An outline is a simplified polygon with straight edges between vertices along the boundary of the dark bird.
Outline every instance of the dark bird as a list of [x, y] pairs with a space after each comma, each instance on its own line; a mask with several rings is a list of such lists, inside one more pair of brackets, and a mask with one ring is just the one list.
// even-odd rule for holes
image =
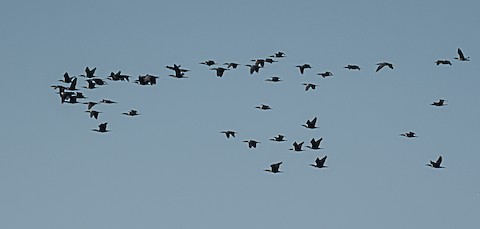
[[469, 58], [471, 57], [465, 57], [461, 49], [459, 48], [457, 49], [458, 57], [453, 58], [456, 59], [460, 61], [470, 61]]
[[304, 74], [304, 70], [308, 68], [309, 69], [313, 68], [308, 64], [304, 64], [302, 65], [298, 65], [294, 67], [298, 67], [300, 71], [301, 74]]
[[298, 152], [303, 151], [305, 151], [302, 149], [302, 145], [305, 143], [303, 142], [300, 143], [294, 142], [293, 145], [294, 148], [288, 149], [291, 150]]
[[76, 92], [76, 95], [74, 95], [78, 98], [76, 99], [84, 99], [88, 98], [84, 96], [82, 92]]
[[433, 168], [446, 168], [441, 166], [442, 160], [442, 156], [439, 156], [439, 157], [436, 162], [430, 161], [430, 163], [425, 165], [428, 166], [429, 166]]
[[84, 112], [88, 112], [90, 114], [90, 118], [93, 118], [98, 119], [98, 117], [99, 113], [103, 113], [98, 111], [92, 110], [88, 110]]
[[348, 65], [343, 68], [345, 68], [351, 70], [361, 70], [361, 68], [357, 65]]
[[253, 59], [250, 61], [254, 61], [255, 62], [254, 65], [264, 67], [265, 61], [264, 59]]
[[255, 108], [263, 110], [268, 110], [273, 109], [271, 107], [267, 105], [261, 104], [261, 106], [259, 106], [255, 107]]
[[266, 58], [264, 61], [271, 64], [275, 62], [279, 62], [270, 58]]
[[268, 79], [266, 79], [266, 81], [273, 82], [278, 82], [282, 81], [279, 77], [275, 76], [272, 77]]
[[257, 144], [257, 143], [261, 143], [254, 140], [245, 140], [242, 142], [244, 142], [248, 143], [248, 147], [251, 148], [256, 148]]
[[448, 60], [438, 60], [435, 62], [437, 66], [441, 64], [444, 65], [452, 65], [452, 63]]
[[286, 56], [285, 53], [281, 52], [278, 52], [273, 55], [269, 56], [270, 57], [281, 58]]
[[98, 78], [93, 78], [89, 79], [91, 80], [97, 85], [105, 85], [107, 84], [106, 81], [103, 80]]
[[69, 101], [68, 99], [67, 103], [74, 104], [79, 103], [77, 101], [77, 97], [72, 95], [70, 96], [69, 97]]
[[131, 110], [128, 112], [120, 113], [128, 116], [135, 116], [140, 115], [137, 111], [132, 109], [133, 110]]
[[264, 171], [270, 172], [273, 173], [278, 173], [283, 171], [279, 171], [279, 168], [282, 163], [283, 162], [277, 162], [279, 163], [272, 164], [270, 165], [271, 169], [265, 169]]
[[250, 67], [250, 74], [254, 74], [252, 73], [256, 72], [258, 73], [260, 68], [262, 67], [258, 65], [253, 64], [255, 65], [253, 65], [247, 64], [249, 65], [244, 65]]
[[207, 60], [207, 61], [202, 62], [199, 64], [203, 64], [209, 66], [217, 64], [214, 62], [216, 61], [211, 60]]
[[318, 168], [322, 168], [329, 167], [324, 165], [327, 158], [327, 156], [325, 156], [321, 159], [320, 159], [317, 157], [315, 161], [315, 164], [309, 164], [312, 166]]
[[167, 66], [165, 67], [171, 70], [174, 70], [175, 71], [175, 75], [169, 75], [175, 78], [187, 78], [184, 74], [184, 72], [188, 72], [190, 70], [186, 69], [182, 69], [181, 66], [182, 65], [178, 65], [174, 64], [173, 68], [172, 66]]
[[225, 134], [227, 138], [230, 138], [231, 135], [234, 139], [235, 137], [236, 132], [232, 131], [222, 131], [219, 133], [221, 133]]
[[321, 140], [322, 142], [323, 138], [321, 138], [317, 140], [316, 141], [313, 137], [311, 141], [310, 140], [311, 146], [305, 146], [308, 148], [315, 150], [322, 149], [321, 147], [320, 149]]
[[315, 117], [315, 118], [310, 121], [311, 120], [307, 120], [306, 122], [306, 126], [305, 124], [301, 125], [307, 128], [311, 129], [318, 128], [314, 125], [316, 125], [317, 117]]
[[414, 132], [410, 131], [411, 132], [408, 132], [400, 134], [400, 136], [403, 136], [409, 138], [418, 137]]
[[108, 77], [107, 78], [113, 81], [129, 81], [129, 77], [131, 76], [127, 75], [123, 75], [122, 76], [121, 71], [116, 72], [118, 73], [111, 72], [110, 76]]
[[105, 99], [103, 99], [99, 102], [102, 103], [111, 104], [118, 103], [116, 102], [111, 100]]
[[439, 99], [439, 101], [438, 102], [434, 102], [430, 105], [439, 106], [443, 106], [448, 105], [444, 103], [447, 101], [443, 99]]
[[135, 80], [134, 82], [140, 85], [146, 85], [150, 84], [151, 85], [155, 85], [157, 81], [158, 76], [154, 76], [152, 75], [147, 74], [143, 76], [138, 76], [138, 80]]
[[305, 89], [305, 91], [308, 91], [310, 89], [315, 90], [317, 85], [316, 84], [308, 83], [303, 83], [302, 85], [306, 86]]
[[236, 69], [239, 64], [237, 63], [230, 62], [228, 63], [224, 63], [224, 65], [227, 65], [227, 68], [233, 67], [231, 68]]
[[100, 128], [98, 129], [92, 129], [92, 131], [94, 131], [102, 133], [108, 132], [111, 130], [107, 130], [107, 122], [106, 122], [104, 123], [103, 123], [98, 126]]
[[375, 64], [379, 66], [377, 67], [376, 72], [377, 72], [383, 68], [383, 67], [387, 66], [391, 69], [393, 69], [393, 64], [386, 62], [383, 62]]
[[330, 72], [328, 71], [325, 72], [316, 74], [319, 75], [320, 75], [324, 78], [334, 75]]
[[80, 75], [87, 78], [93, 78], [95, 77], [94, 74], [96, 70], [96, 68], [94, 68], [90, 70], [89, 67], [86, 67], [85, 71], [86, 75]]
[[66, 83], [71, 83], [72, 81], [75, 77], [70, 77], [68, 73], [66, 71], [64, 75], [63, 74], [64, 79], [58, 81], [60, 81]]
[[87, 80], [86, 80], [88, 84], [86, 85], [88, 86], [84, 86], [84, 88], [91, 89], [97, 88], [94, 86], [96, 85], [94, 81], [90, 79], [89, 79]]
[[226, 70], [231, 70], [229, 69], [224, 68], [220, 67], [216, 67], [218, 68], [212, 68], [209, 70], [215, 70], [216, 72], [216, 76], [218, 77], [222, 77], [224, 73]]
[[276, 136], [270, 139], [270, 140], [278, 142], [286, 141], [284, 136], [283, 135], [280, 135]]
[[72, 91], [77, 90], [76, 88], [77, 78], [75, 77], [71, 82], [69, 89], [68, 87], [67, 89]]
[[93, 102], [85, 102], [82, 104], [87, 104], [88, 106], [88, 110], [89, 110], [94, 106], [99, 103]]

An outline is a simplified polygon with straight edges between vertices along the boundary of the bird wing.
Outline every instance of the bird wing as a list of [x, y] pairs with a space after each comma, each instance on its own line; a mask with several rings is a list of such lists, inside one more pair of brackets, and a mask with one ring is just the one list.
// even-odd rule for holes
[[315, 126], [317, 119], [317, 117], [315, 117], [311, 122], [313, 126]]
[[458, 54], [460, 59], [464, 59], [465, 58], [463, 53], [459, 47], [457, 51]]
[[317, 158], [316, 162], [318, 166], [323, 167], [326, 160], [327, 156], [325, 156], [321, 159]]
[[381, 63], [379, 64], [378, 65], [378, 66], [376, 70], [376, 72], [377, 72], [382, 69], [385, 65]]
[[439, 156], [439, 157], [436, 162], [437, 165], [440, 165], [442, 162], [442, 156]]

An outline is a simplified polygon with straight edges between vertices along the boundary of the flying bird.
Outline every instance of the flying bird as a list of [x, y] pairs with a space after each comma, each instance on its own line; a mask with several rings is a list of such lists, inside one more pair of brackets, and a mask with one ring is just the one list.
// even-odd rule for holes
[[329, 167], [324, 165], [327, 158], [327, 156], [325, 156], [321, 159], [320, 159], [317, 157], [315, 161], [315, 164], [309, 164], [312, 166], [318, 168], [322, 168]]
[[278, 52], [270, 56], [269, 57], [281, 58], [286, 57], [285, 53], [281, 52]]
[[304, 64], [302, 65], [298, 65], [294, 67], [298, 67], [300, 71], [301, 74], [304, 74], [304, 70], [308, 68], [309, 69], [313, 68], [308, 64]]
[[383, 67], [387, 66], [391, 69], [393, 69], [393, 64], [386, 62], [383, 62], [375, 64], [378, 65], [377, 70], [376, 68], [376, 72], [380, 71]]
[[295, 142], [294, 141], [293, 146], [293, 147], [295, 147], [288, 150], [292, 150], [297, 152], [304, 151], [302, 148], [302, 146], [304, 142], [299, 143]]
[[120, 114], [123, 114], [129, 116], [135, 116], [140, 115], [138, 112], [138, 111], [131, 109], [133, 110], [128, 111], [130, 112], [124, 112]]
[[308, 148], [315, 150], [322, 149], [321, 147], [320, 149], [321, 140], [322, 142], [323, 138], [321, 138], [317, 140], [314, 139], [316, 138], [312, 138], [311, 142], [310, 140], [311, 146], [305, 146]]
[[255, 108], [263, 110], [268, 110], [273, 109], [271, 107], [267, 105], [261, 104], [261, 106], [259, 106], [255, 107]]
[[98, 119], [98, 117], [99, 113], [103, 113], [98, 111], [92, 110], [88, 110], [84, 112], [88, 112], [90, 114], [90, 118], [93, 118]]
[[308, 83], [303, 83], [302, 85], [306, 86], [305, 89], [305, 91], [308, 91], [310, 89], [315, 90], [317, 85], [316, 84]]
[[357, 65], [348, 65], [343, 68], [345, 68], [351, 70], [361, 70], [361, 68]]
[[218, 67], [216, 68], [212, 68], [209, 70], [215, 70], [216, 72], [216, 76], [218, 77], [222, 77], [224, 73], [226, 70], [231, 70], [227, 68]]
[[71, 83], [71, 81], [76, 77], [70, 77], [68, 73], [66, 71], [63, 76], [65, 78], [58, 81], [60, 81], [66, 83]]
[[107, 130], [107, 122], [106, 122], [104, 123], [103, 123], [98, 126], [100, 128], [98, 129], [92, 129], [92, 131], [94, 131], [102, 133], [108, 132], [111, 130]]
[[111, 104], [118, 103], [116, 102], [111, 100], [105, 99], [103, 99], [99, 102], [102, 103]]
[[408, 132], [400, 134], [400, 136], [403, 136], [409, 138], [418, 137], [414, 132], [410, 131], [411, 132]]
[[330, 72], [328, 71], [325, 72], [316, 74], [319, 75], [320, 75], [324, 78], [334, 75]]
[[217, 64], [216, 63], [216, 62], [212, 60], [208, 60], [203, 62], [199, 63], [201, 64], [209, 66]]
[[441, 64], [444, 65], [452, 65], [452, 63], [448, 60], [438, 60], [435, 62], [437, 66]]
[[265, 81], [274, 82], [278, 82], [282, 81], [279, 77], [275, 76], [274, 76], [270, 78], [265, 80]]
[[227, 138], [230, 138], [231, 135], [234, 139], [235, 137], [236, 132], [232, 131], [222, 131], [219, 133], [221, 133], [225, 134]]
[[228, 62], [223, 64], [228, 66], [226, 67], [228, 68], [233, 67], [231, 68], [236, 69], [239, 64], [237, 63], [232, 62]]
[[276, 136], [270, 139], [270, 140], [278, 142], [286, 141], [284, 136], [283, 135], [280, 135]]
[[460, 61], [470, 61], [470, 59], [469, 59], [470, 57], [465, 57], [461, 49], [459, 48], [457, 49], [458, 57], [453, 58], [456, 59]]
[[279, 62], [275, 60], [274, 60], [271, 58], [266, 58], [264, 61], [271, 64], [275, 62]]
[[87, 89], [92, 89], [96, 88], [95, 85], [96, 85], [94, 81], [90, 79], [86, 80], [88, 84], [86, 85], [88, 86], [82, 86]]
[[87, 104], [88, 106], [88, 110], [89, 110], [94, 106], [99, 103], [93, 102], [85, 102], [82, 104]]
[[316, 125], [317, 117], [315, 117], [315, 118], [310, 121], [311, 120], [307, 120], [306, 123], [306, 125], [304, 124], [301, 125], [307, 128], [311, 129], [318, 128], [314, 125]]
[[254, 65], [262, 67], [264, 67], [265, 61], [264, 59], [254, 59], [250, 60], [255, 62]]
[[242, 142], [244, 142], [248, 143], [248, 147], [251, 148], [256, 148], [257, 144], [260, 143], [262, 143], [254, 140], [245, 140]]
[[439, 99], [439, 101], [438, 102], [434, 102], [431, 104], [429, 105], [438, 106], [444, 106], [448, 104], [444, 103], [447, 101], [443, 99]]
[[71, 82], [70, 86], [66, 89], [73, 91], [77, 90], [76, 88], [77, 78], [75, 77]]
[[439, 157], [436, 162], [430, 161], [430, 163], [425, 165], [428, 166], [429, 166], [433, 168], [446, 168], [441, 166], [442, 160], [442, 156], [439, 156]]
[[272, 164], [270, 165], [271, 169], [265, 169], [264, 171], [270, 172], [273, 173], [278, 173], [283, 171], [279, 171], [279, 168], [282, 163], [283, 162], [277, 162], [279, 163]]
[[95, 77], [94, 74], [96, 70], [96, 68], [90, 69], [88, 68], [90, 67], [86, 67], [85, 71], [86, 75], [79, 75], [87, 78], [93, 78]]
[[244, 65], [250, 67], [250, 74], [254, 74], [252, 73], [256, 72], [258, 73], [260, 68], [262, 67], [258, 65], [253, 64], [255, 65], [246, 64], [248, 65]]

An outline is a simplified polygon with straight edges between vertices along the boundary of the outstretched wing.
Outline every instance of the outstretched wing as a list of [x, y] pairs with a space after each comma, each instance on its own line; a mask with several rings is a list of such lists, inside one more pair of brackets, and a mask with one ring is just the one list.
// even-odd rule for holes
[[464, 55], [460, 48], [458, 48], [457, 52], [458, 54], [460, 59], [465, 59]]

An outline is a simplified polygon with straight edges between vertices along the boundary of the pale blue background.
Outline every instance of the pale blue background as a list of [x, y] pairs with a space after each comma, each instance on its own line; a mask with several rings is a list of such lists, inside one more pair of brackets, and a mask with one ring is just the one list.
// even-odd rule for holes
[[[480, 202], [479, 159], [478, 145], [480, 122], [478, 61], [480, 57], [479, 2], [464, 1], [88, 1], [3, 1], [0, 7], [0, 52], [2, 121], [0, 127], [0, 229], [124, 228], [411, 228], [479, 228]], [[103, 111], [98, 120], [88, 118], [85, 105], [62, 104], [50, 85], [58, 84], [64, 72], [79, 76], [86, 66], [98, 68], [96, 74], [105, 77], [113, 70], [136, 76], [147, 73], [161, 76], [156, 86], [139, 86], [130, 82], [109, 82], [108, 86], [84, 92], [92, 101], [106, 98], [118, 101], [115, 105], [98, 105], [95, 109]], [[220, 78], [199, 62], [210, 59], [223, 63], [230, 61], [247, 64], [254, 58], [263, 58], [278, 51], [286, 52], [287, 57], [251, 76], [244, 65]], [[308, 141], [313, 137], [323, 137], [323, 150], [294, 153], [288, 149], [293, 141]], [[473, 60], [464, 63], [452, 60], [453, 66], [435, 66], [436, 59], [453, 59], [459, 46]], [[171, 71], [163, 67], [175, 63], [191, 70], [183, 80], [168, 77]], [[317, 170], [307, 165], [323, 155], [328, 155], [327, 169]], [[282, 174], [272, 174], [261, 171], [277, 161], [283, 161]], [[424, 165], [435, 158], [443, 156], [445, 169], [435, 170]], [[320, 129], [309, 130], [300, 126], [316, 115]], [[391, 61], [396, 67], [375, 73], [376, 62]], [[110, 133], [101, 135], [90, 130], [107, 120]], [[275, 144], [267, 139], [281, 133], [287, 136], [288, 142]], [[218, 132], [230, 129], [239, 132], [236, 139], [227, 139]], [[310, 63], [314, 68], [301, 75], [295, 65]], [[449, 105], [439, 108], [428, 105], [440, 98], [447, 99]], [[305, 92], [301, 84], [307, 82], [319, 84], [317, 90]], [[244, 139], [261, 140], [257, 149], [248, 149]], [[119, 114], [135, 108], [143, 115], [133, 118]], [[420, 136], [415, 139], [402, 138], [398, 134], [412, 130]], [[284, 81], [278, 84], [266, 83], [265, 79], [274, 75], [280, 76]], [[348, 63], [362, 66], [361, 72], [342, 69]], [[274, 110], [262, 111], [252, 108], [262, 103], [269, 104]], [[324, 79], [315, 73], [331, 70], [335, 76]], [[79, 87], [87, 84], [79, 77]]]

